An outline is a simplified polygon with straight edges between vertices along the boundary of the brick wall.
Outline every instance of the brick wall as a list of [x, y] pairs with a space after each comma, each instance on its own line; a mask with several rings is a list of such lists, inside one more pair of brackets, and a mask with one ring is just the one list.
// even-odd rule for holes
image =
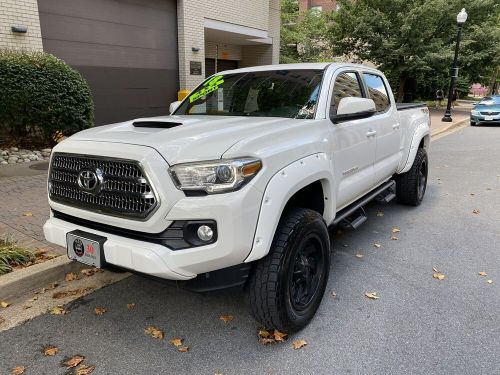
[[[206, 51], [206, 47], [212, 47], [213, 44], [205, 43], [204, 32], [204, 20], [208, 19], [220, 21], [267, 31], [274, 41], [273, 46], [241, 46], [241, 52], [242, 64], [248, 58], [251, 66], [259, 63], [278, 63], [279, 53], [279, 42], [280, 4], [279, 0], [241, 0], [237, 1], [231, 0], [203, 1], [195, 0], [178, 0], [179, 63], [180, 89], [193, 89], [204, 77], [205, 53], [210, 58], [214, 51]], [[198, 61], [202, 63], [203, 69], [202, 76], [190, 75], [189, 67], [190, 61]], [[227, 51], [237, 56], [236, 45]], [[192, 52], [193, 47], [201, 49], [197, 52]]]
[[[0, 0], [0, 49], [13, 49], [42, 50], [42, 40], [41, 36], [37, 0]], [[28, 30], [26, 34], [12, 33], [11, 26], [27, 26]]]

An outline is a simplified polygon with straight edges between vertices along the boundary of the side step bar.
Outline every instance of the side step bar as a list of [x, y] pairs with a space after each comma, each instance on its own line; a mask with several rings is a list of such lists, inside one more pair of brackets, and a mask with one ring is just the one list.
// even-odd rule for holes
[[363, 207], [371, 201], [380, 197], [381, 201], [388, 202], [394, 198], [395, 181], [391, 180], [383, 184], [379, 187], [345, 208], [338, 212], [331, 226], [335, 226], [340, 225], [347, 229], [354, 229], [360, 226], [366, 219], [366, 214]]

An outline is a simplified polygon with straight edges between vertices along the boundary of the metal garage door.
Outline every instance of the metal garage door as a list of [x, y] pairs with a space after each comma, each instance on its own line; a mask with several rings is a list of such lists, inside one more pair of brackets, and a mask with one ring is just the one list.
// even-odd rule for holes
[[169, 103], [175, 100], [178, 87], [177, 18], [176, 0], [38, 0], [44, 50], [55, 55], [80, 71], [89, 83], [94, 97], [96, 125], [117, 122], [138, 117], [168, 114]]

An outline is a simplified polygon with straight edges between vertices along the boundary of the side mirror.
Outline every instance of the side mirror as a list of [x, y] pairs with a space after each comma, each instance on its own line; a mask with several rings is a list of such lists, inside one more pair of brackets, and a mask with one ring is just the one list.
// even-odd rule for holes
[[170, 104], [169, 109], [170, 114], [173, 114], [171, 113], [175, 112], [182, 102], [180, 101], [175, 101]]
[[337, 122], [358, 119], [370, 117], [376, 113], [376, 107], [375, 103], [372, 99], [353, 97], [348, 97], [340, 99], [338, 106], [336, 114], [332, 114], [330, 117], [333, 122]]

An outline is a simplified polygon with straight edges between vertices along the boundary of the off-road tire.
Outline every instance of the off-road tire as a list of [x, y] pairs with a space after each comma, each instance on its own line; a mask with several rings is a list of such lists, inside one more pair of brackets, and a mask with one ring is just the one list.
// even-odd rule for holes
[[[411, 168], [408, 172], [396, 176], [396, 191], [397, 201], [402, 204], [416, 206], [420, 205], [424, 197], [426, 189], [428, 172], [428, 159], [426, 150], [423, 148], [419, 148], [416, 155], [414, 162]], [[421, 171], [424, 175], [422, 176]]]
[[[248, 287], [248, 294], [253, 315], [264, 327], [290, 333], [300, 330], [310, 322], [315, 314], [321, 302], [327, 284], [330, 265], [330, 242], [327, 227], [321, 215], [315, 211], [299, 208], [294, 208], [283, 214], [276, 231], [269, 254], [264, 258], [258, 261], [251, 274]], [[315, 268], [317, 272], [315, 287], [312, 293], [306, 293], [306, 299], [311, 298], [309, 302], [305, 300], [304, 307], [291, 296], [301, 295], [305, 288], [298, 288], [297, 285], [310, 285], [306, 282], [302, 282], [299, 275], [316, 275]], [[316, 256], [304, 256], [310, 252]], [[317, 256], [319, 260], [308, 262]], [[308, 267], [308, 272], [299, 273]]]

